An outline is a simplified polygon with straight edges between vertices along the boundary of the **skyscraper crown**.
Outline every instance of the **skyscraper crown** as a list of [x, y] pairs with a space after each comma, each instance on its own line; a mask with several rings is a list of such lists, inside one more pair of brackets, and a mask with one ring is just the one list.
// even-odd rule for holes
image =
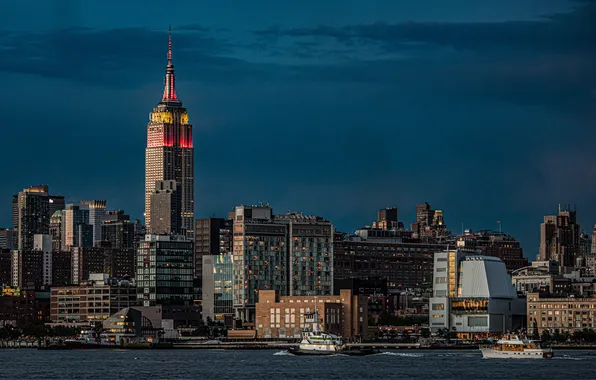
[[165, 79], [163, 96], [162, 97], [162, 103], [180, 103], [177, 97], [175, 89], [175, 80], [174, 67], [172, 59], [172, 46], [171, 25], [168, 34], [168, 46], [167, 63]]

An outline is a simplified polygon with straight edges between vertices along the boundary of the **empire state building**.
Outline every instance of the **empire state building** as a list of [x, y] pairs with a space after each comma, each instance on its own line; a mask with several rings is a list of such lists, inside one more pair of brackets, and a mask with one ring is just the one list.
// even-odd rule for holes
[[145, 216], [147, 233], [164, 234], [179, 234], [193, 237], [194, 213], [194, 155], [192, 129], [187, 112], [176, 95], [174, 67], [172, 59], [172, 42], [170, 29], [168, 39], [167, 63], [164, 88], [162, 99], [150, 114], [147, 129], [147, 138], [145, 179]]

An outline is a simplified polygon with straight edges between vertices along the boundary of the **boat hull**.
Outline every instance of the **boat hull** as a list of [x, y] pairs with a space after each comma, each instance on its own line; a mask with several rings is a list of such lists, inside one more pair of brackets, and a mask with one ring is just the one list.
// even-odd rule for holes
[[554, 356], [552, 350], [534, 349], [528, 349], [521, 351], [502, 351], [494, 350], [490, 347], [480, 348], [484, 359], [540, 359], [551, 358]]
[[301, 356], [329, 356], [336, 355], [340, 353], [340, 351], [322, 350], [308, 350], [297, 348], [291, 348], [287, 351], [294, 355]]

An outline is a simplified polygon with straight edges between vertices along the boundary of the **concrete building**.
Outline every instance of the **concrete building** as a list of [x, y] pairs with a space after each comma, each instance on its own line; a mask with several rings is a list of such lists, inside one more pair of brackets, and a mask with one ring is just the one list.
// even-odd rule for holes
[[53, 322], [92, 322], [105, 320], [111, 315], [122, 309], [136, 304], [136, 284], [132, 281], [122, 280], [109, 278], [108, 274], [92, 274], [89, 279], [80, 285], [74, 286], [52, 287], [50, 297], [50, 317]]
[[34, 244], [33, 251], [41, 251], [43, 254], [43, 281], [42, 283], [44, 287], [52, 286], [52, 236], [48, 234], [49, 235], [34, 235]]
[[339, 334], [347, 339], [368, 337], [368, 302], [366, 296], [356, 296], [349, 290], [342, 289], [339, 296], [279, 296], [277, 291], [271, 290], [260, 291], [259, 300], [256, 306], [256, 318], [255, 322], [257, 334], [257, 338], [299, 338], [301, 333], [308, 324], [304, 313], [318, 311], [320, 326], [324, 332]]
[[80, 202], [81, 208], [85, 206], [88, 210], [89, 214], [89, 219], [88, 224], [92, 226], [92, 239], [93, 243], [92, 246], [96, 246], [98, 244], [102, 241], [102, 232], [101, 228], [102, 222], [106, 214], [106, 200], [87, 200]]
[[576, 331], [581, 331], [584, 329], [592, 329], [596, 328], [596, 298], [561, 297], [551, 296], [537, 292], [527, 294], [527, 308], [528, 330], [528, 334], [542, 334], [545, 330], [551, 333], [557, 331], [560, 333], [567, 332], [571, 334]]
[[152, 202], [151, 198], [157, 181], [175, 181], [179, 186], [179, 195], [180, 201], [179, 216], [174, 218], [188, 238], [193, 239], [194, 215], [194, 155], [192, 126], [189, 122], [189, 116], [186, 109], [178, 98], [175, 88], [175, 77], [172, 56], [172, 43], [170, 34], [169, 40], [167, 65], [165, 79], [165, 84], [162, 99], [150, 115], [150, 120], [147, 126], [147, 139], [145, 177], [145, 213], [147, 233], [158, 233], [154, 228], [153, 221], [157, 220], [153, 215]]
[[12, 258], [11, 264], [12, 278], [11, 286], [23, 289], [34, 290], [38, 290], [44, 288], [44, 252], [32, 250], [25, 251], [21, 250], [15, 250], [11, 252]]
[[182, 233], [181, 218], [181, 195], [180, 186], [173, 180], [167, 181], [156, 181], [155, 188], [150, 197], [151, 211], [151, 230], [153, 234], [178, 235]]
[[52, 254], [52, 286], [62, 286], [69, 285], [73, 284], [73, 266], [72, 253], [69, 251], [54, 251]]
[[479, 339], [497, 335], [523, 327], [523, 320], [525, 316], [525, 299], [519, 299], [503, 262], [497, 258], [470, 254], [453, 250], [437, 253], [434, 257], [434, 269], [433, 296], [429, 301], [430, 324], [431, 331], [436, 332], [442, 329], [455, 330], [460, 339]]
[[537, 260], [542, 261], [554, 260], [558, 262], [561, 267], [574, 267], [576, 256], [578, 256], [580, 251], [579, 245], [580, 243], [580, 227], [577, 223], [577, 211], [568, 206], [566, 210], [562, 210], [560, 204], [558, 215], [554, 216], [545, 216], [540, 229], [540, 248]]
[[193, 301], [193, 293], [194, 257], [193, 242], [181, 238], [147, 234], [145, 240], [139, 243], [136, 259], [137, 267], [136, 273], [137, 295], [140, 306], [170, 305], [191, 306]]

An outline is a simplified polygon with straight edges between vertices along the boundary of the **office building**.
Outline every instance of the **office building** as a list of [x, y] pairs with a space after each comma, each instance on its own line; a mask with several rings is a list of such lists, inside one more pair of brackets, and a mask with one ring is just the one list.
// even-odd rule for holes
[[23, 289], [34, 290], [38, 290], [44, 288], [44, 252], [32, 250], [26, 251], [20, 250], [16, 250], [11, 252], [12, 256], [11, 268], [12, 274], [12, 280], [10, 285]]
[[133, 249], [135, 240], [135, 225], [130, 221], [130, 217], [121, 210], [117, 210], [115, 211], [108, 211], [102, 222], [101, 229], [101, 234], [103, 243], [107, 243], [108, 246], [115, 249]]
[[257, 334], [257, 338], [293, 338], [300, 339], [302, 331], [306, 328], [312, 329], [314, 321], [308, 316], [316, 310], [319, 316], [320, 328], [324, 331], [342, 336], [347, 339], [368, 338], [368, 312], [367, 297], [355, 295], [349, 290], [342, 289], [339, 296], [332, 295], [326, 296], [280, 296], [276, 290], [265, 290], [261, 291], [258, 303], [256, 305], [256, 318], [255, 322]]
[[157, 181], [175, 181], [180, 187], [180, 198], [181, 202], [180, 213], [181, 228], [186, 236], [192, 238], [194, 223], [194, 156], [192, 126], [189, 122], [187, 110], [183, 106], [176, 93], [174, 67], [172, 59], [172, 41], [170, 32], [169, 36], [165, 84], [162, 99], [150, 115], [150, 120], [147, 127], [147, 138], [145, 178], [145, 222], [148, 233], [155, 233], [152, 223], [155, 219], [152, 214], [151, 197]]
[[54, 251], [52, 254], [52, 286], [62, 286], [69, 285], [73, 284], [73, 259], [71, 251]]
[[416, 222], [411, 224], [411, 230], [415, 237], [425, 239], [435, 239], [441, 241], [443, 241], [449, 238], [451, 234], [447, 229], [442, 211], [432, 209], [432, 207], [427, 201], [423, 204], [418, 204], [416, 207]]
[[558, 262], [560, 267], [574, 267], [576, 256], [579, 256], [580, 227], [577, 223], [577, 210], [572, 210], [569, 205], [564, 211], [559, 204], [559, 211], [557, 216], [545, 216], [540, 229], [540, 248], [538, 256], [538, 261], [544, 261], [553, 260]]
[[33, 186], [25, 189], [18, 194], [17, 205], [18, 219], [17, 223], [18, 237], [18, 250], [31, 250], [33, 247], [33, 236], [36, 234], [47, 234], [49, 231], [49, 224], [50, 220], [48, 185], [42, 185], [40, 186]]
[[136, 304], [136, 284], [132, 281], [111, 278], [106, 274], [91, 274], [88, 280], [77, 286], [62, 286], [52, 287], [50, 298], [50, 317], [53, 322], [88, 322], [92, 323], [105, 320], [111, 315], [122, 309]]
[[234, 314], [233, 289], [233, 257], [230, 255], [222, 254], [220, 255], [206, 255], [202, 256], [202, 277], [203, 291], [202, 305], [203, 321], [209, 319], [216, 321], [226, 322], [233, 318]]
[[89, 248], [93, 246], [93, 227], [89, 223], [89, 210], [88, 205], [68, 204], [62, 214], [62, 250], [68, 250], [72, 247]]
[[170, 305], [191, 306], [193, 299], [193, 290], [194, 260], [193, 242], [173, 236], [148, 235], [140, 242], [137, 250], [136, 265], [137, 296], [140, 306]]
[[373, 228], [384, 230], [393, 230], [398, 229], [398, 208], [387, 208], [385, 209], [380, 209], [378, 212], [378, 216], [377, 221], [373, 223]]
[[80, 202], [80, 207], [86, 206], [89, 213], [89, 217], [88, 224], [92, 226], [92, 239], [93, 243], [92, 246], [99, 244], [102, 240], [101, 232], [101, 228], [102, 222], [106, 214], [106, 200], [89, 200]]
[[525, 299], [519, 299], [503, 262], [495, 257], [483, 256], [450, 250], [434, 254], [433, 295], [429, 302], [430, 325], [431, 331], [436, 332], [443, 329], [454, 330], [460, 339], [483, 339], [500, 335], [505, 332], [524, 327], [525, 309]]
[[198, 299], [202, 299], [203, 269], [203, 257], [224, 254], [231, 255], [232, 245], [232, 221], [221, 218], [200, 218], [195, 221], [194, 237], [195, 263], [195, 279], [196, 283], [195, 290], [195, 294]]
[[178, 235], [182, 234], [181, 204], [181, 186], [171, 179], [167, 181], [156, 181], [154, 189], [150, 197], [151, 213], [150, 217], [151, 233], [161, 235]]
[[0, 249], [10, 249], [8, 250], [18, 249], [18, 229], [0, 229]]

